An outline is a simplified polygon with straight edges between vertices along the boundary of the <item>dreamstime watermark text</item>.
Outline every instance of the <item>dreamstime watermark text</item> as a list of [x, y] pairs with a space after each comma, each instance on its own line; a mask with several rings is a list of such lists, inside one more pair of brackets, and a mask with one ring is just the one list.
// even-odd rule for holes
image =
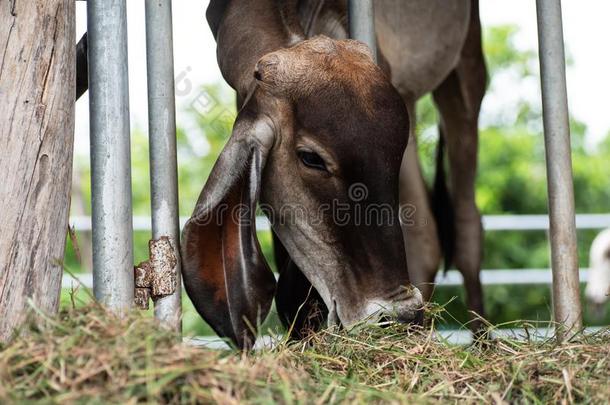
[[[378, 227], [393, 226], [399, 223], [404, 226], [410, 227], [425, 225], [416, 222], [416, 206], [412, 204], [403, 204], [395, 205], [385, 202], [376, 201], [369, 193], [368, 188], [362, 183], [354, 183], [348, 189], [348, 196], [347, 200], [334, 199], [329, 202], [317, 204], [315, 208], [311, 209], [311, 204], [286, 204], [278, 206], [262, 203], [257, 207], [267, 216], [272, 226], [285, 226], [306, 225], [310, 227], [320, 226], [325, 223], [341, 227], [358, 227], [362, 226], [371, 227]], [[222, 202], [213, 207], [200, 206], [191, 220], [201, 226], [212, 225], [220, 226], [230, 221], [245, 226], [254, 226], [256, 205], [244, 203], [231, 204], [227, 202]]]

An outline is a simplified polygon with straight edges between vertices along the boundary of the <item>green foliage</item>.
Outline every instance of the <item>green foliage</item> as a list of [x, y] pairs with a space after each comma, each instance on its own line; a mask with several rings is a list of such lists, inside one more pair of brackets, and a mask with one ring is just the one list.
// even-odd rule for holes
[[198, 198], [200, 192], [207, 179], [220, 152], [229, 138], [236, 114], [235, 107], [235, 97], [233, 93], [219, 85], [205, 85], [189, 108], [190, 113], [195, 120], [200, 131], [191, 134], [183, 128], [178, 128], [177, 137], [180, 196], [180, 215], [190, 215]]
[[505, 25], [488, 28], [484, 30], [484, 36], [483, 41], [487, 67], [491, 77], [500, 71], [508, 69], [516, 69], [520, 77], [524, 77], [532, 75], [532, 66], [537, 63], [535, 50], [518, 50], [514, 40], [519, 28], [512, 25]]

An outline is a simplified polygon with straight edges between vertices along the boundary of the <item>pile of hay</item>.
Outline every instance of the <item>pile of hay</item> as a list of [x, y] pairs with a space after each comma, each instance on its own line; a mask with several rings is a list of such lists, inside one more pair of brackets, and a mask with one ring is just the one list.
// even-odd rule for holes
[[126, 403], [145, 402], [180, 403], [271, 403], [402, 402], [406, 403], [447, 401], [472, 402], [607, 402], [610, 397], [610, 329], [592, 335], [580, 336], [559, 347], [551, 341], [538, 343], [499, 339], [487, 344], [468, 347], [454, 346], [433, 339], [431, 330], [408, 331], [398, 326], [363, 328], [357, 332], [322, 331], [306, 341], [281, 344], [277, 347], [248, 354], [199, 348], [182, 343], [176, 336], [159, 329], [152, 319], [137, 314], [119, 320], [95, 305], [82, 309], [64, 310], [58, 318], [45, 318], [0, 350], [0, 403], [28, 401]]

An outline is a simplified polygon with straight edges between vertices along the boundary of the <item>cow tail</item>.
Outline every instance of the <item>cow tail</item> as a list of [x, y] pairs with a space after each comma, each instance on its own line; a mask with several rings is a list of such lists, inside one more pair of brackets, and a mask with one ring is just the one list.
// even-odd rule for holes
[[444, 156], [445, 142], [442, 130], [440, 130], [439, 139], [437, 148], [436, 165], [436, 171], [432, 195], [432, 210], [436, 222], [440, 244], [444, 257], [444, 271], [446, 272], [452, 264], [455, 251], [455, 218], [454, 209], [448, 188], [444, 164]]

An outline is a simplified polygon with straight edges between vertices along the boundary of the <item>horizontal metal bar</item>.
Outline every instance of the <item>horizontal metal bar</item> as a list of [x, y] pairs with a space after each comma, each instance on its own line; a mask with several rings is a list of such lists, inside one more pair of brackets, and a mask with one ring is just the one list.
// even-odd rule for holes
[[[521, 230], [525, 231], [548, 230], [549, 226], [548, 215], [488, 215], [483, 217], [483, 226], [486, 231], [516, 231]], [[579, 229], [599, 229], [610, 228], [610, 214], [578, 214], [576, 217], [576, 227]], [[76, 231], [91, 231], [91, 222], [90, 217], [84, 216], [75, 216], [70, 218], [70, 225], [74, 227]], [[151, 231], [151, 222], [150, 217], [142, 216], [137, 216], [133, 218], [134, 231]], [[266, 231], [270, 230], [270, 224], [266, 217], [257, 217], [257, 231]], [[188, 219], [188, 217], [180, 217], [180, 227], [182, 228]]]
[[[77, 231], [84, 232], [91, 231], [91, 217], [87, 216], [74, 216], [69, 218], [69, 225]], [[151, 231], [152, 227], [151, 218], [147, 216], [133, 216], [133, 227], [134, 231]], [[270, 225], [268, 219], [265, 217], [257, 217], [257, 231], [266, 231], [270, 230]], [[190, 217], [180, 217], [180, 229], [182, 229]]]
[[[483, 217], [483, 227], [487, 231], [522, 230], [549, 230], [549, 220], [547, 215], [489, 215]], [[579, 229], [601, 229], [610, 227], [610, 214], [576, 214], [576, 227]]]
[[[552, 274], [550, 269], [490, 269], [481, 271], [481, 284], [486, 285], [540, 285], [551, 284], [552, 280]], [[451, 270], [445, 274], [439, 272], [435, 280], [436, 284], [442, 286], [456, 286], [463, 285], [463, 276], [456, 270]], [[587, 282], [588, 269], [580, 269], [580, 279], [581, 283]]]
[[[490, 269], [481, 271], [481, 282], [485, 285], [544, 285], [551, 284], [552, 278], [550, 269]], [[62, 288], [70, 288], [78, 286], [80, 283], [84, 287], [91, 288], [92, 284], [92, 278], [91, 274], [79, 274], [72, 276], [64, 272], [62, 283]], [[463, 279], [461, 274], [456, 270], [450, 270], [444, 275], [442, 271], [438, 273], [435, 281], [438, 286], [459, 286], [463, 285]], [[580, 279], [581, 283], [587, 282], [588, 269], [584, 268], [580, 270]], [[78, 281], [74, 280], [74, 277], [78, 279]]]

